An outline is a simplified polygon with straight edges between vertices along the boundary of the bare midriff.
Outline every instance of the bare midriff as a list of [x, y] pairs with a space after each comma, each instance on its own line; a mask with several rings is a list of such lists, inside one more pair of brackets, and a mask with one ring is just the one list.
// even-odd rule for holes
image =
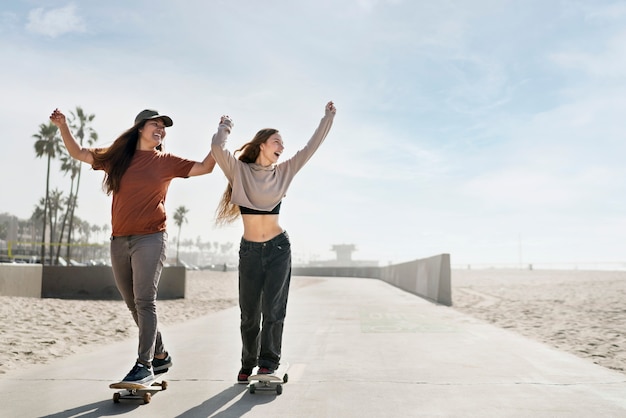
[[257, 242], [266, 242], [284, 232], [282, 228], [279, 224], [279, 215], [275, 214], [267, 215], [247, 214], [245, 215], [241, 215], [243, 221], [244, 229], [243, 238], [248, 241]]

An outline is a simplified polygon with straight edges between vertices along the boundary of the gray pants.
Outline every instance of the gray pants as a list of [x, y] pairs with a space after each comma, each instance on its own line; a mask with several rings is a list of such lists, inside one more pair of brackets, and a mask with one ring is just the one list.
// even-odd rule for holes
[[286, 313], [291, 274], [291, 246], [288, 234], [284, 232], [266, 242], [252, 242], [242, 239], [240, 244], [239, 257], [239, 301], [241, 313], [240, 331], [243, 345], [242, 352], [242, 368], [251, 368], [256, 366], [276, 369], [280, 363], [284, 322]]
[[167, 241], [167, 233], [163, 231], [158, 233], [143, 235], [116, 237], [111, 237], [111, 260], [114, 277], [118, 288], [139, 329], [138, 361], [146, 365], [150, 365], [155, 354], [165, 353], [165, 349], [157, 325], [157, 316], [156, 309], [157, 289], [166, 255]]

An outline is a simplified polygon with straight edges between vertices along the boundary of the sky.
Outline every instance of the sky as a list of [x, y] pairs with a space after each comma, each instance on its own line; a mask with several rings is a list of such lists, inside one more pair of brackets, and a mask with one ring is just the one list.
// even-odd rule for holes
[[[100, 137], [96, 146], [106, 146], [129, 127], [140, 110], [150, 108], [172, 117], [175, 125], [167, 130], [165, 150], [200, 162], [208, 152], [221, 115], [229, 114], [236, 124], [227, 144], [232, 151], [251, 139], [260, 128], [279, 128], [285, 143], [284, 159], [306, 144], [331, 99], [338, 107], [333, 127], [322, 146], [295, 178], [282, 204], [280, 222], [291, 237], [294, 263], [335, 258], [332, 245], [355, 244], [354, 260], [377, 260], [381, 266], [449, 253], [453, 264], [626, 263], [626, 141], [626, 1], [471, 0], [323, 0], [296, 2], [286, 0], [170, 1], [4, 1], [0, 6], [1, 96], [0, 166], [2, 173], [0, 211], [27, 220], [45, 193], [46, 159], [35, 158], [34, 136], [55, 107], [68, 114], [79, 106], [95, 117], [92, 126]], [[172, 181], [167, 198], [170, 237], [178, 234], [172, 216], [178, 206], [189, 210], [181, 239], [240, 243], [242, 222], [216, 228], [213, 215], [227, 182], [218, 167], [209, 175]], [[102, 174], [83, 164], [78, 216], [95, 225], [110, 224], [110, 198], [101, 190]], [[69, 191], [69, 178], [59, 173], [59, 163], [53, 161], [51, 187]]]

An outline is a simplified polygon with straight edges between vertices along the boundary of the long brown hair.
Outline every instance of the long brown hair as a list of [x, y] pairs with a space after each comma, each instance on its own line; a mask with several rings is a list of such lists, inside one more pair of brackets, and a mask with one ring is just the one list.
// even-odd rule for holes
[[[124, 175], [128, 168], [136, 151], [140, 135], [139, 131], [145, 124], [148, 120], [143, 120], [121, 134], [113, 143], [109, 148], [97, 149], [92, 152], [94, 160], [94, 166], [104, 168], [105, 174], [102, 184], [103, 189], [107, 195], [116, 194], [119, 190], [122, 176]], [[162, 144], [155, 149], [162, 151]]]
[[[245, 163], [254, 163], [259, 155], [260, 151], [260, 145], [265, 142], [273, 135], [279, 132], [277, 129], [269, 128], [265, 128], [257, 132], [253, 139], [234, 152], [234, 155], [241, 161]], [[232, 193], [232, 186], [229, 182], [224, 192], [216, 211], [216, 224], [223, 225], [231, 223], [239, 217], [240, 213], [238, 206], [231, 203]]]

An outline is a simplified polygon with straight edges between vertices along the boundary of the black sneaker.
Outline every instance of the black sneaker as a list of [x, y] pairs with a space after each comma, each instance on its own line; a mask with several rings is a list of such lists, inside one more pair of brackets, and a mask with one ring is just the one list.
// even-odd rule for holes
[[251, 374], [253, 369], [249, 368], [241, 368], [238, 374], [238, 375], [237, 379], [238, 383], [248, 383], [248, 378]]
[[155, 357], [152, 362], [152, 366], [154, 373], [155, 374], [159, 374], [167, 372], [172, 365], [173, 365], [171, 356], [170, 356], [168, 352], [166, 358], [162, 359], [159, 359]]
[[151, 367], [150, 368], [138, 362], [137, 362], [132, 369], [122, 381], [128, 383], [135, 383], [139, 384], [144, 385], [151, 382], [155, 379], [153, 371]]

